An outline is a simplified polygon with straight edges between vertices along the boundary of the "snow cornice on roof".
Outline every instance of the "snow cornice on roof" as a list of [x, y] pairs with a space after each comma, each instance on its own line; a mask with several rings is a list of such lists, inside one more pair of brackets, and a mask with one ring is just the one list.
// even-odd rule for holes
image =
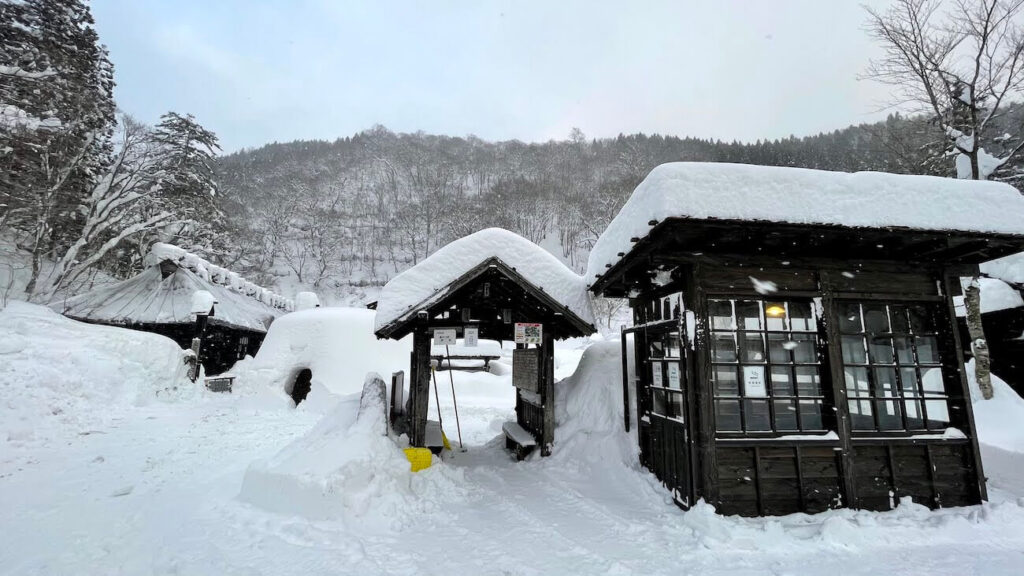
[[1004, 183], [869, 172], [848, 173], [806, 169], [721, 163], [676, 162], [657, 166], [640, 184], [595, 244], [588, 261], [587, 280], [601, 277], [633, 250], [635, 243], [648, 237], [658, 223], [670, 220], [755, 222], [857, 229], [900, 229], [982, 235], [1024, 237], [1024, 197], [1014, 188]]

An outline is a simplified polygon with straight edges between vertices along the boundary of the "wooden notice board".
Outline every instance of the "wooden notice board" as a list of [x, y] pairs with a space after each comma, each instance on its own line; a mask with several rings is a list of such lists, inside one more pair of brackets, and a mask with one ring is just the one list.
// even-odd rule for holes
[[541, 376], [540, 367], [540, 355], [541, 351], [538, 347], [529, 349], [515, 349], [513, 352], [513, 383], [515, 387], [524, 390], [535, 393], [539, 393]]

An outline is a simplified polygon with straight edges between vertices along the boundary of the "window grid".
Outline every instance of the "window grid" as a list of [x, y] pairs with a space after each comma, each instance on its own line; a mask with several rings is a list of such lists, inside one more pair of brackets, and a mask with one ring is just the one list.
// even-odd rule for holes
[[[685, 373], [682, 361], [682, 342], [678, 331], [660, 333], [648, 333], [648, 355], [647, 368], [650, 379], [651, 411], [655, 415], [686, 421], [685, 406]], [[674, 387], [670, 375], [674, 365], [678, 379]]]
[[938, 351], [938, 335], [933, 307], [917, 304], [840, 302], [839, 306], [841, 342], [848, 406], [854, 431], [904, 431], [944, 429], [949, 426], [948, 404], [941, 361]]
[[[822, 413], [825, 397], [821, 379], [817, 320], [811, 302], [713, 299], [708, 302], [712, 339], [712, 378], [714, 389], [716, 430], [727, 433], [792, 433], [825, 431]], [[763, 393], [750, 394], [745, 376], [747, 368], [759, 372]], [[782, 314], [767, 314], [775, 305], [784, 310]], [[731, 406], [736, 412], [727, 411]]]

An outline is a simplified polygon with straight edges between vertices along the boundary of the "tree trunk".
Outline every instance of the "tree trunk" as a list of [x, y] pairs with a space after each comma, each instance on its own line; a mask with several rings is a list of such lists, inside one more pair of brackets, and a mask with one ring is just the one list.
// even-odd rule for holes
[[965, 304], [967, 325], [971, 341], [971, 348], [975, 363], [975, 374], [978, 385], [982, 393], [983, 398], [987, 400], [993, 398], [993, 390], [991, 382], [989, 350], [983, 329], [980, 305], [980, 289], [978, 276], [974, 276], [969, 286], [966, 290], [964, 300]]

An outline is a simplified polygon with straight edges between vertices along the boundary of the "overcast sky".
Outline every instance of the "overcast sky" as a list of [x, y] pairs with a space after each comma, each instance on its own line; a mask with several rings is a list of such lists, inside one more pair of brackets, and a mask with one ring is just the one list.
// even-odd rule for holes
[[100, 35], [115, 65], [116, 97], [120, 108], [151, 124], [166, 110], [191, 113], [220, 136], [225, 151], [296, 139], [335, 139], [381, 123], [391, 129], [530, 141], [564, 138], [577, 126], [592, 138], [640, 131], [745, 141], [816, 133], [883, 117], [888, 88], [857, 77], [877, 50], [864, 31], [863, 0], [791, 0], [623, 2], [570, 1], [356, 2], [321, 0], [93, 0], [92, 8]]

